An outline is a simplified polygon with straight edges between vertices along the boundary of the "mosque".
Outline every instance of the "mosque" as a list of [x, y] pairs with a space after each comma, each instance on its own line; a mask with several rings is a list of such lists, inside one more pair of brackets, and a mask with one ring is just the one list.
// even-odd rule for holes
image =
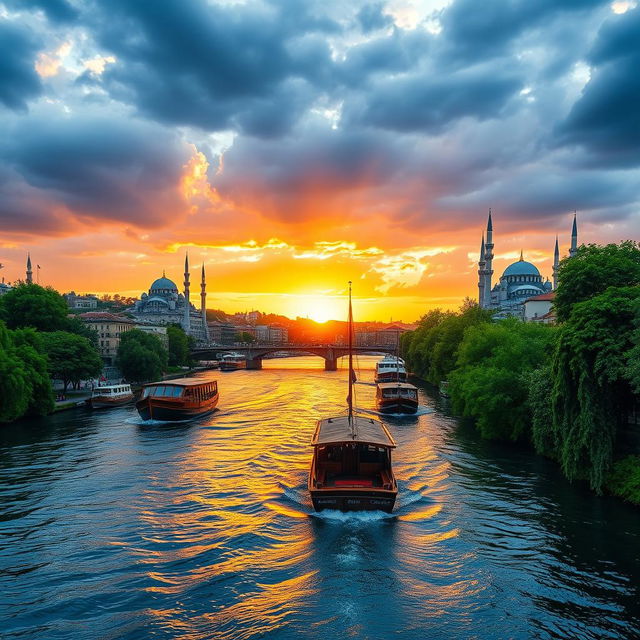
[[[530, 298], [552, 292], [557, 288], [558, 269], [560, 260], [557, 235], [555, 246], [553, 268], [553, 284], [547, 279], [545, 282], [537, 267], [533, 264], [524, 260], [522, 252], [519, 261], [513, 263], [506, 268], [498, 282], [492, 286], [492, 276], [494, 272], [492, 268], [493, 252], [494, 245], [492, 237], [493, 233], [491, 211], [490, 209], [486, 233], [486, 242], [483, 234], [478, 265], [478, 275], [479, 303], [482, 308], [493, 309], [498, 312], [495, 317], [503, 317], [512, 316], [523, 317], [524, 307], [524, 302]], [[578, 245], [576, 216], [574, 215], [569, 256], [574, 257]]]
[[206, 284], [204, 263], [202, 267], [201, 278], [201, 306], [199, 312], [190, 301], [190, 279], [188, 254], [185, 259], [184, 286], [184, 293], [179, 293], [177, 286], [174, 282], [166, 277], [165, 273], [151, 284], [148, 294], [143, 292], [140, 300], [135, 303], [132, 313], [137, 321], [159, 324], [178, 324], [199, 343], [209, 342], [209, 334], [206, 319]]

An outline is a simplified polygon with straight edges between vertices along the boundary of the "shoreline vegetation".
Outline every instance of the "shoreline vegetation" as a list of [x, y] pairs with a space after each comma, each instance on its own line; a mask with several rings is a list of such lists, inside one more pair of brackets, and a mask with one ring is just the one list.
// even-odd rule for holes
[[640, 507], [640, 248], [636, 242], [628, 241], [617, 244], [581, 246], [575, 257], [561, 261], [554, 305], [559, 324], [524, 323], [516, 319], [493, 321], [493, 311], [482, 309], [472, 300], [466, 299], [458, 312], [432, 310], [422, 318], [417, 329], [401, 336], [401, 352], [413, 374], [436, 386], [447, 379], [452, 409], [458, 415], [472, 419], [482, 438], [514, 442], [556, 461], [569, 481], [584, 481], [598, 494], [608, 492]]
[[[3, 388], [0, 397], [0, 424], [12, 422], [24, 417], [43, 416], [81, 404], [88, 394], [80, 392], [80, 382], [100, 377], [104, 364], [98, 350], [98, 333], [70, 313], [63, 296], [51, 287], [44, 287], [31, 283], [20, 283], [0, 297], [0, 378]], [[191, 340], [179, 326], [171, 325], [167, 327], [167, 347], [156, 336], [134, 329], [122, 335], [116, 362], [127, 381], [141, 384], [161, 379], [164, 374], [184, 371], [182, 367], [193, 367], [191, 356]], [[56, 402], [53, 386], [54, 380], [62, 383], [62, 395], [66, 396], [68, 388], [72, 390], [65, 402]]]

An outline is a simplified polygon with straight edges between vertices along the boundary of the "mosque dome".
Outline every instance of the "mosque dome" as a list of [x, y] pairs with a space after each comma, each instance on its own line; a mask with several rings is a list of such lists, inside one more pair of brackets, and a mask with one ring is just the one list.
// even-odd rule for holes
[[540, 273], [536, 266], [522, 259], [509, 265], [505, 270], [502, 277], [515, 276], [540, 276]]
[[168, 290], [173, 291], [177, 293], [178, 291], [176, 284], [172, 281], [164, 276], [157, 279], [152, 283], [150, 290], [151, 294], [155, 291], [162, 290]]

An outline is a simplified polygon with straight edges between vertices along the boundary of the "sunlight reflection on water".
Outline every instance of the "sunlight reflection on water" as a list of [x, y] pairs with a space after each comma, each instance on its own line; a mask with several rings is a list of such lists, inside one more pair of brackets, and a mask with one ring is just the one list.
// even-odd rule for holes
[[[319, 357], [264, 360], [264, 370], [205, 374], [220, 380], [220, 409], [202, 420], [179, 425], [140, 425], [132, 407], [103, 412], [73, 411], [28, 425], [5, 427], [0, 442], [0, 491], [2, 499], [0, 554], [4, 638], [332, 638], [345, 636], [355, 638], [630, 638], [640, 634], [637, 612], [640, 528], [636, 512], [568, 486], [550, 463], [509, 447], [484, 443], [442, 412], [440, 401], [421, 390], [420, 402], [430, 411], [407, 417], [383, 417], [399, 445], [393, 456], [400, 492], [394, 513], [313, 513], [306, 486], [311, 450], [309, 443], [317, 417], [342, 411], [346, 395], [346, 371], [325, 372]], [[358, 384], [355, 391], [359, 407], [373, 412], [375, 385]], [[361, 358], [360, 381], [372, 382], [374, 358]]]

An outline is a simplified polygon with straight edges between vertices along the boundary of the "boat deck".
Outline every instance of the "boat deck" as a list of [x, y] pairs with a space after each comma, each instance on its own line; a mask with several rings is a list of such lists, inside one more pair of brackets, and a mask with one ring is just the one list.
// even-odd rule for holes
[[393, 486], [393, 480], [389, 471], [385, 469], [367, 474], [357, 474], [359, 475], [337, 473], [326, 469], [318, 469], [317, 488], [327, 488], [338, 487], [343, 488], [350, 487], [391, 489]]

